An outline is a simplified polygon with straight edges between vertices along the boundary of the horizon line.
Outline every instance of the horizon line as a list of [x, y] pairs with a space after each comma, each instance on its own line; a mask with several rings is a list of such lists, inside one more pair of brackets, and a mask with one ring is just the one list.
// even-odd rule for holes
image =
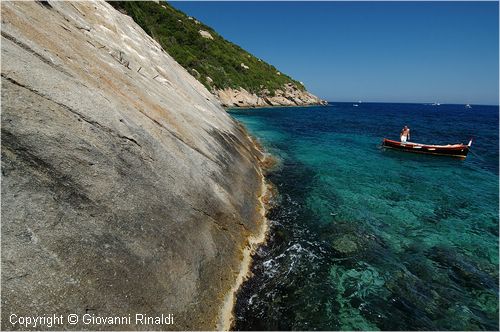
[[490, 106], [499, 107], [500, 103], [498, 104], [494, 104], [474, 103], [449, 103], [447, 102], [443, 103], [439, 103], [439, 105], [435, 105], [431, 102], [412, 102], [408, 101], [404, 102], [392, 101], [359, 101], [354, 100], [348, 101], [339, 101], [341, 100], [335, 101], [324, 99], [329, 103], [345, 103], [364, 104], [362, 103], [371, 104], [379, 103], [384, 104], [417, 104], [433, 106], [445, 105], [467, 105], [486, 106]]

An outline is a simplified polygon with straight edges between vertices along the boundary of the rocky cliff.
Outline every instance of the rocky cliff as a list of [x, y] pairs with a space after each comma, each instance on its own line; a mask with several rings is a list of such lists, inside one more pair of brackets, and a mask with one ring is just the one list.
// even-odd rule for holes
[[114, 1], [110, 3], [116, 8], [132, 17], [149, 35], [160, 43], [172, 56], [210, 91], [216, 95], [224, 106], [229, 107], [297, 106], [326, 104], [326, 102], [308, 92], [304, 84], [277, 70], [273, 65], [269, 64], [219, 35], [215, 30], [194, 18], [187, 15], [163, 1], [158, 3], [151, 1]]
[[[49, 329], [148, 329], [212, 329], [216, 327], [222, 304], [234, 285], [248, 237], [257, 233], [262, 224], [259, 196], [262, 190], [261, 173], [258, 163], [260, 155], [245, 132], [224, 111], [215, 97], [172, 58], [129, 17], [120, 13], [104, 2], [2, 2], [1, 50], [2, 148], [1, 216], [2, 220], [2, 329], [24, 329], [10, 320], [10, 315], [25, 316], [78, 314], [81, 320], [74, 326], [66, 321]], [[94, 316], [132, 316], [132, 325], [84, 324], [83, 314]], [[174, 324], [136, 324], [133, 318], [136, 313], [152, 316], [173, 314]], [[27, 326], [37, 330], [46, 328]]]
[[320, 105], [325, 105], [328, 103], [304, 90], [297, 89], [292, 83], [287, 83], [282, 89], [278, 89], [272, 92], [266, 89], [256, 93], [251, 93], [243, 88], [235, 89], [229, 88], [217, 90], [214, 90], [215, 95], [217, 96], [224, 107], [258, 107], [281, 106], [297, 106]]

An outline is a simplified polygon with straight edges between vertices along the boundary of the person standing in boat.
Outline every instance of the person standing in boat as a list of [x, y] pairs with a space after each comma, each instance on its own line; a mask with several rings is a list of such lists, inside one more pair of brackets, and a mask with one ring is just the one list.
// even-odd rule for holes
[[401, 131], [400, 136], [401, 142], [406, 142], [410, 140], [410, 129], [405, 125], [403, 129]]

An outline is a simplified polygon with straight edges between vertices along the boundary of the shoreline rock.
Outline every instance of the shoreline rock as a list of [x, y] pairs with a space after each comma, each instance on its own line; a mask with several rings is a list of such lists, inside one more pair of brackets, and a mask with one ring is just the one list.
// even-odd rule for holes
[[269, 91], [265, 90], [258, 93], [252, 93], [243, 88], [236, 89], [228, 88], [221, 90], [215, 90], [214, 93], [224, 107], [230, 108], [237, 107], [249, 108], [275, 106], [297, 106], [320, 105], [326, 105], [327, 101], [322, 100], [316, 96], [307, 91], [298, 89], [290, 83], [277, 90], [272, 95]]
[[249, 239], [262, 233], [262, 186], [261, 153], [242, 127], [227, 114], [213, 95], [173, 59], [129, 17], [118, 12], [105, 2], [2, 2], [2, 184], [2, 326], [6, 329], [20, 329], [9, 323], [9, 315], [34, 316], [50, 313], [107, 316], [124, 316], [139, 313], [151, 316], [173, 314], [175, 325], [106, 325], [64, 324], [50, 329], [163, 330], [208, 330], [217, 328], [224, 300], [233, 291]]
[[234, 309], [236, 302], [236, 296], [242, 284], [250, 277], [252, 261], [252, 256], [260, 246], [266, 243], [269, 230], [269, 223], [266, 217], [266, 213], [269, 207], [274, 191], [272, 184], [267, 182], [264, 173], [269, 166], [268, 157], [252, 137], [248, 135], [248, 137], [253, 143], [255, 148], [261, 153], [261, 157], [259, 161], [261, 168], [261, 188], [258, 197], [260, 208], [260, 224], [258, 232], [253, 235], [248, 237], [248, 241], [242, 252], [242, 256], [240, 268], [233, 286], [226, 296], [220, 311], [217, 326], [217, 330], [223, 331], [227, 331], [231, 330], [234, 323]]

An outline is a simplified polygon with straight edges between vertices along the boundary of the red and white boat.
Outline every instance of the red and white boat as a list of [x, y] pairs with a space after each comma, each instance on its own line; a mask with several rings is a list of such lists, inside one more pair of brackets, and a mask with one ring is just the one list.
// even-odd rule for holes
[[403, 142], [391, 140], [384, 138], [382, 145], [384, 147], [402, 151], [407, 152], [419, 153], [445, 156], [456, 157], [464, 159], [466, 158], [469, 151], [472, 143], [472, 138], [467, 145], [460, 143], [461, 144], [445, 145], [432, 145], [422, 144], [410, 142]]

